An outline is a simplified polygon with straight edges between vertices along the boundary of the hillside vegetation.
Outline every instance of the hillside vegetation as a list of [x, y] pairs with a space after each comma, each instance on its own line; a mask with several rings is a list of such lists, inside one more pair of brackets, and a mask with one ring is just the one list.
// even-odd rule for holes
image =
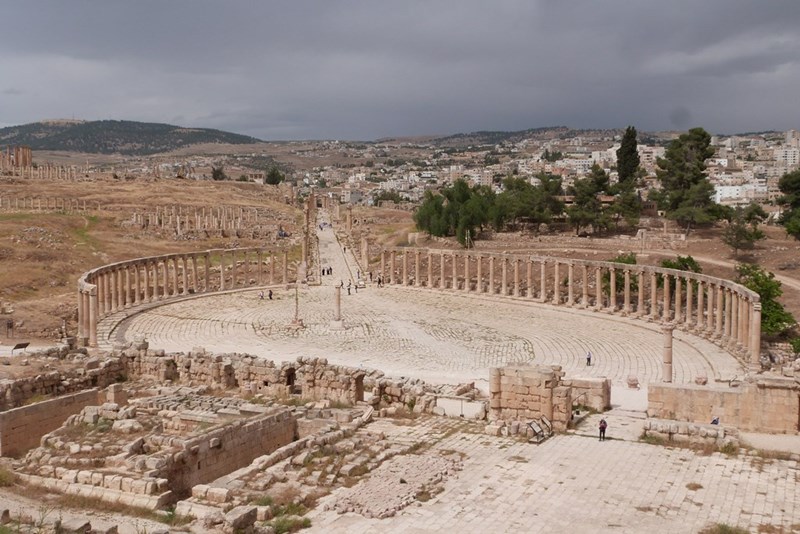
[[174, 150], [201, 143], [247, 144], [261, 142], [256, 138], [213, 129], [197, 128], [186, 128], [167, 124], [112, 120], [92, 121], [68, 121], [45, 121], [0, 129], [0, 145], [28, 145], [34, 150], [47, 150], [107, 154], [138, 155], [149, 155]]

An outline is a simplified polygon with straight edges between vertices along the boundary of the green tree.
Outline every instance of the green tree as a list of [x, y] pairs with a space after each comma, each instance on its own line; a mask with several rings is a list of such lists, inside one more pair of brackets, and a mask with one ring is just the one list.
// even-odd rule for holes
[[213, 181], [223, 181], [228, 180], [228, 176], [225, 174], [223, 166], [216, 167], [212, 166], [212, 172], [211, 176]]
[[781, 216], [780, 221], [788, 234], [800, 240], [800, 169], [791, 173], [785, 174], [779, 181], [778, 186], [783, 195], [779, 200], [784, 210]]
[[265, 178], [265, 183], [269, 185], [277, 185], [285, 180], [285, 175], [279, 170], [277, 166], [271, 166]]
[[[635, 252], [620, 254], [606, 261], [618, 263], [629, 265], [636, 265], [638, 260]], [[624, 292], [624, 270], [620, 269], [615, 269], [615, 283], [616, 293]], [[605, 295], [610, 295], [610, 273], [606, 271], [602, 276], [602, 287]], [[635, 276], [630, 278], [630, 290], [635, 293], [638, 289], [638, 281]]]
[[686, 226], [687, 233], [693, 224], [705, 224], [715, 220], [714, 204], [712, 197], [714, 189], [705, 174], [706, 166], [704, 161], [714, 155], [714, 149], [710, 147], [710, 135], [703, 128], [693, 128], [670, 144], [663, 158], [657, 158], [658, 169], [656, 173], [663, 189], [653, 195], [660, 208], [665, 210], [668, 218], [673, 219]]
[[618, 179], [620, 184], [626, 184], [636, 181], [640, 163], [637, 147], [637, 130], [632, 126], [628, 126], [622, 138], [620, 148], [616, 151], [617, 161]]
[[752, 204], [746, 208], [737, 207], [722, 234], [722, 241], [734, 250], [734, 257], [738, 257], [739, 250], [750, 250], [754, 248], [756, 242], [765, 238], [765, 234], [758, 228], [758, 223], [762, 221], [766, 218], [766, 214], [762, 208], [756, 204]]
[[595, 164], [587, 177], [575, 181], [574, 185], [567, 192], [573, 196], [573, 204], [566, 209], [569, 223], [575, 227], [576, 235], [580, 232], [581, 228], [591, 225], [594, 232], [598, 233], [609, 226], [610, 218], [608, 211], [604, 210], [598, 195], [608, 191], [609, 185], [609, 177], [602, 168]]
[[425, 192], [423, 202], [415, 212], [413, 216], [414, 221], [418, 229], [427, 232], [431, 235], [440, 237], [446, 235], [446, 227], [442, 225], [443, 204], [444, 198], [441, 194], [436, 194], [429, 190]]
[[775, 279], [774, 274], [766, 271], [756, 264], [740, 264], [736, 267], [737, 277], [737, 282], [759, 294], [761, 303], [761, 331], [768, 336], [774, 336], [784, 333], [797, 323], [794, 318], [783, 306], [778, 300], [782, 293], [781, 282]]

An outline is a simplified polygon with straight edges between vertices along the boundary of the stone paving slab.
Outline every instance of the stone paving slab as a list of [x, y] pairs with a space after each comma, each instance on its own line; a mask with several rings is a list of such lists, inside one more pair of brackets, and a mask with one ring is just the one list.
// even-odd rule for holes
[[[587, 420], [576, 434], [556, 436], [539, 445], [483, 435], [475, 428], [450, 426], [451, 432], [437, 433], [431, 428], [449, 422], [435, 418], [414, 427], [394, 425], [391, 421], [378, 420], [368, 428], [384, 432], [388, 439], [420, 439], [434, 442], [431, 452], [456, 451], [463, 453], [463, 470], [446, 481], [444, 491], [429, 501], [410, 506], [391, 518], [377, 520], [350, 513], [341, 515], [333, 511], [322, 511], [326, 500], [309, 514], [313, 526], [306, 532], [345, 533], [391, 532], [396, 533], [449, 532], [471, 533], [518, 532], [550, 533], [573, 532], [603, 532], [634, 533], [647, 532], [696, 533], [708, 524], [718, 522], [741, 526], [755, 532], [761, 526], [783, 527], [786, 533], [800, 525], [800, 466], [796, 461], [766, 460], [751, 456], [727, 456], [717, 453], [706, 456], [688, 450], [667, 448], [634, 441], [632, 430], [615, 437], [613, 430], [624, 428], [625, 413], [608, 414], [610, 439], [601, 443], [594, 432], [595, 420]], [[326, 499], [335, 500], [336, 493]]]

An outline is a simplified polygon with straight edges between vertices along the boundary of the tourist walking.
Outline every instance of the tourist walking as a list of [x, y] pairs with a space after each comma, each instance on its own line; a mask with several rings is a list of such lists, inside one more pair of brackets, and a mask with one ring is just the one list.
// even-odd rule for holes
[[605, 441], [606, 430], [607, 428], [607, 423], [605, 419], [604, 418], [600, 420], [599, 425], [599, 440], [601, 441]]
[[349, 279], [347, 286], [347, 294], [350, 295], [351, 293], [351, 285], [352, 285], [350, 280]]
[[270, 289], [268, 292], [268, 298], [269, 300], [273, 300], [273, 291]]
[[260, 300], [264, 300], [264, 293], [265, 292], [261, 291], [259, 293], [259, 298]]
[[587, 366], [591, 366], [592, 364], [592, 355], [591, 351], [588, 351], [586, 357], [586, 364]]

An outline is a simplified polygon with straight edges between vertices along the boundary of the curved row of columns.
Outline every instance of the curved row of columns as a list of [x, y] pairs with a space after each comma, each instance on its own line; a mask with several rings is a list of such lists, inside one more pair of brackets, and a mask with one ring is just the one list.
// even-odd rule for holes
[[240, 286], [284, 284], [288, 283], [288, 253], [284, 251], [278, 252], [257, 248], [216, 249], [197, 252], [140, 258], [99, 267], [83, 274], [78, 283], [78, 338], [91, 347], [97, 346], [97, 324], [100, 319], [118, 311], [157, 301], [198, 293], [206, 293], [234, 289]]
[[669, 324], [713, 341], [730, 352], [746, 358], [753, 364], [759, 364], [761, 339], [761, 306], [758, 294], [734, 282], [694, 273], [652, 266], [623, 264], [608, 262], [499, 253], [407, 248], [381, 250], [379, 271], [385, 283], [522, 298], [555, 305], [583, 308]]

